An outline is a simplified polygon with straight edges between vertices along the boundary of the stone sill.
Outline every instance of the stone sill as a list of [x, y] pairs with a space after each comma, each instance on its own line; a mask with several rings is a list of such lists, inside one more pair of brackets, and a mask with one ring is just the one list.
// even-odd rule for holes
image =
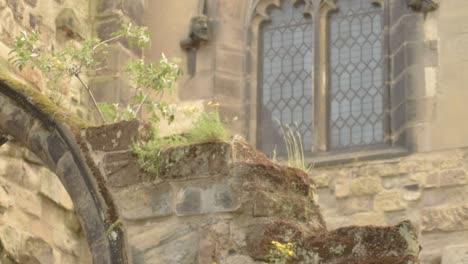
[[370, 149], [365, 149], [357, 151], [352, 151], [352, 150], [344, 152], [342, 151], [332, 151], [318, 154], [314, 154], [310, 156], [305, 158], [306, 163], [313, 168], [322, 167], [327, 167], [350, 164], [351, 163], [365, 161], [394, 158], [408, 155], [411, 153], [405, 148], [399, 147], [380, 146]]

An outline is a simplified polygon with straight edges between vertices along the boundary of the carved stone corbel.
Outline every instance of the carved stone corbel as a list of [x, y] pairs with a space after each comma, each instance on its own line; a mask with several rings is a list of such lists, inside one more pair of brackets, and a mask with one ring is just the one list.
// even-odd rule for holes
[[206, 0], [199, 0], [199, 5], [197, 14], [191, 18], [190, 24], [190, 28], [189, 32], [188, 37], [180, 41], [180, 47], [187, 52], [187, 74], [192, 77], [196, 72], [196, 54], [201, 44], [208, 42], [211, 38], [209, 22], [209, 19], [207, 15], [206, 4]]
[[439, 8], [439, 4], [436, 3], [432, 0], [406, 0], [407, 2], [407, 6], [413, 10], [413, 11], [418, 12], [426, 13], [434, 11]]
[[206, 0], [200, 0], [198, 14], [192, 17], [190, 23], [190, 28], [188, 37], [182, 40], [180, 43], [181, 48], [187, 51], [191, 50], [195, 50], [199, 48], [200, 44], [207, 42], [211, 39], [209, 27], [209, 19], [206, 13]]
[[200, 44], [210, 41], [210, 34], [209, 30], [208, 17], [204, 15], [199, 15], [192, 17], [190, 25], [190, 29], [189, 36], [185, 39], [183, 39], [180, 43], [181, 48], [185, 50], [199, 49]]

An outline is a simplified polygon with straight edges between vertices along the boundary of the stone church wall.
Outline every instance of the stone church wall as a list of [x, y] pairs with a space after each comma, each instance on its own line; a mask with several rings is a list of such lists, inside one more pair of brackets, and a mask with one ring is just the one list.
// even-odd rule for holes
[[[2, 241], [9, 241], [0, 247], [0, 263], [26, 263], [57, 264], [61, 263], [72, 264], [87, 264], [92, 263], [88, 247], [77, 218], [74, 212], [74, 207], [66, 191], [56, 175], [46, 169], [36, 157], [27, 150], [14, 142], [14, 140], [0, 147], [0, 236]], [[75, 39], [90, 38], [93, 23], [89, 23], [92, 1], [58, 0], [54, 1], [34, 0], [0, 0], [0, 63], [1, 71], [13, 72], [19, 77], [31, 83], [34, 88], [45, 92], [46, 86], [46, 81], [39, 71], [34, 69], [26, 69], [20, 72], [8, 63], [9, 53], [16, 37], [23, 31], [38, 30], [41, 35], [41, 40], [46, 40], [50, 46], [59, 47], [67, 37], [66, 30], [73, 30]], [[88, 98], [75, 79], [62, 91], [65, 96], [64, 107], [86, 119], [92, 119], [88, 111]], [[65, 25], [58, 17], [68, 17], [70, 24]]]
[[17, 261], [11, 263], [24, 263], [28, 259], [35, 259], [42, 264], [56, 263], [79, 264], [86, 264], [90, 263], [89, 249], [74, 211], [74, 207], [66, 191], [56, 175], [45, 168], [34, 154], [14, 143], [7, 143], [0, 148], [0, 240], [9, 242], [2, 245], [0, 252], [0, 263], [8, 263], [12, 260]]
[[[395, 158], [362, 162], [354, 162], [349, 164], [314, 168], [311, 174], [312, 179], [317, 183], [319, 202], [324, 217], [329, 229], [333, 229], [350, 225], [391, 225], [408, 218], [419, 230], [420, 234], [419, 238], [422, 249], [421, 254], [423, 263], [440, 263], [442, 257], [452, 260], [453, 248], [458, 247], [463, 251], [468, 251], [468, 149], [462, 149], [454, 151], [444, 151], [412, 155]], [[461, 262], [450, 262], [446, 260], [444, 264]]]

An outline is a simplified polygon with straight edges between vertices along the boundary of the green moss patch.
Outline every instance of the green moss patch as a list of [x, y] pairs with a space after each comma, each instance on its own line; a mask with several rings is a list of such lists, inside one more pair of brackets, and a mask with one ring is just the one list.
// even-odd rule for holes
[[6, 68], [0, 68], [0, 82], [2, 82], [19, 93], [23, 95], [27, 98], [28, 102], [37, 107], [45, 113], [49, 115], [51, 119], [56, 120], [62, 122], [66, 124], [72, 128], [79, 129], [87, 127], [89, 124], [85, 121], [77, 116], [69, 113], [61, 109], [49, 99], [36, 89], [35, 89], [28, 84], [22, 81], [9, 72]]

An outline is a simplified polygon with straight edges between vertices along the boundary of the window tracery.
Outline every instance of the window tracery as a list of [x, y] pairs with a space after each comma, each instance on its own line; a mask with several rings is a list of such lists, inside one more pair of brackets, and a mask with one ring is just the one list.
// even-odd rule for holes
[[[385, 0], [258, 0], [253, 3], [253, 12], [249, 18], [251, 22], [251, 51], [253, 65], [258, 65], [257, 71], [252, 71], [251, 81], [251, 98], [257, 99], [250, 111], [254, 121], [251, 131], [257, 135], [257, 145], [265, 152], [271, 151], [274, 145], [281, 145], [282, 140], [278, 126], [274, 124], [275, 120], [290, 126], [296, 123], [304, 142], [305, 151], [316, 152], [353, 147], [359, 147], [384, 143], [385, 131], [385, 111], [386, 107], [384, 43], [384, 16]], [[295, 33], [299, 28], [301, 33]]]

